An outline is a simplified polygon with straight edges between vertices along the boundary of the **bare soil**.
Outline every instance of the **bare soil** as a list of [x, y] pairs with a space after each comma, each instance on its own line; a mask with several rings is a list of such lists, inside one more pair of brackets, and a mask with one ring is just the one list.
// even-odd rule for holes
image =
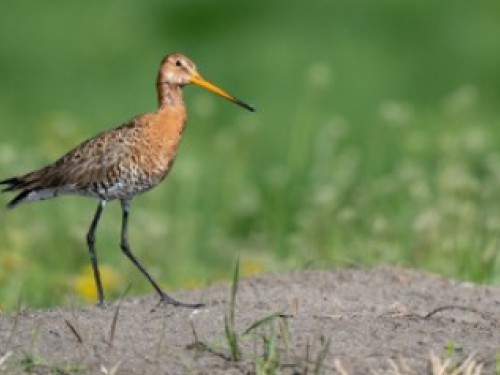
[[483, 374], [494, 374], [500, 349], [500, 287], [473, 285], [405, 269], [384, 267], [375, 269], [346, 269], [330, 271], [313, 271], [261, 276], [240, 281], [235, 310], [236, 331], [240, 333], [260, 319], [273, 314], [281, 314], [254, 329], [247, 335], [239, 337], [241, 360], [232, 362], [224, 331], [224, 315], [228, 313], [231, 284], [220, 284], [204, 289], [174, 293], [175, 297], [186, 302], [205, 302], [208, 306], [198, 310], [158, 305], [156, 295], [115, 301], [106, 308], [57, 308], [49, 310], [22, 310], [18, 312], [0, 315], [0, 373], [11, 374], [35, 373], [44, 374], [253, 374], [259, 365], [278, 366], [282, 374], [324, 373], [365, 374], [378, 373], [429, 374], [430, 351], [442, 358], [450, 357], [458, 363], [473, 353], [476, 361], [483, 364]]

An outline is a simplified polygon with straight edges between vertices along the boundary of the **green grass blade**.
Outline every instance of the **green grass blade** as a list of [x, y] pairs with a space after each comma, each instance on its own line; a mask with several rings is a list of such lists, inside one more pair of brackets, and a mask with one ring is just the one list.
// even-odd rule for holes
[[226, 339], [228, 344], [231, 356], [231, 360], [235, 361], [239, 361], [241, 358], [241, 352], [239, 346], [238, 339], [238, 335], [235, 328], [235, 309], [236, 297], [238, 289], [239, 279], [239, 256], [238, 258], [235, 267], [231, 289], [230, 302], [229, 306], [229, 310], [224, 316], [224, 326]]
[[230, 320], [230, 324], [233, 330], [234, 330], [235, 311], [235, 307], [236, 297], [238, 289], [239, 283], [239, 274], [240, 262], [239, 255], [236, 262], [234, 273], [233, 276], [231, 291], [230, 307], [229, 314]]
[[259, 327], [270, 323], [274, 321], [274, 319], [279, 318], [284, 314], [281, 312], [276, 312], [262, 318], [258, 320], [253, 323], [244, 331], [242, 335], [248, 335], [250, 332]]
[[314, 375], [320, 375], [320, 373], [323, 367], [324, 361], [329, 350], [331, 342], [331, 338], [329, 338], [323, 346], [321, 350], [318, 354], [318, 356], [315, 363], [314, 371]]

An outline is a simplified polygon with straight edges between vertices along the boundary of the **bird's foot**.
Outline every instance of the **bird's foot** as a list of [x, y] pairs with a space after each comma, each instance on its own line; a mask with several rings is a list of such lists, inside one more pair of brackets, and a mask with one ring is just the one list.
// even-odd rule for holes
[[195, 304], [181, 302], [174, 299], [165, 293], [162, 293], [159, 301], [158, 306], [163, 305], [169, 304], [177, 307], [181, 307], [193, 309], [197, 309], [205, 307], [205, 304], [201, 303], [193, 303]]
[[100, 308], [105, 309], [108, 307], [109, 307], [109, 305], [106, 301], [102, 300], [99, 300], [96, 305], [96, 306]]

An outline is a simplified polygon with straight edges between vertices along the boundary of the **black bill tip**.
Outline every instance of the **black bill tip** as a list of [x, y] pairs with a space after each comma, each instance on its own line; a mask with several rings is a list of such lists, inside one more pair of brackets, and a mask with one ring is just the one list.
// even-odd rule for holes
[[235, 103], [248, 110], [252, 112], [256, 112], [256, 109], [252, 106], [244, 102], [239, 99], [235, 98]]

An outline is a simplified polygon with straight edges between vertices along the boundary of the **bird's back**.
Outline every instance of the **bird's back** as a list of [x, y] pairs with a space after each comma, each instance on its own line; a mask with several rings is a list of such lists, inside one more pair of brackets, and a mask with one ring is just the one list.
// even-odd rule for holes
[[120, 199], [128, 199], [155, 186], [166, 176], [172, 165], [185, 122], [185, 110], [174, 108], [138, 116], [115, 129], [103, 132], [85, 141], [48, 166], [2, 182], [10, 185], [4, 191], [19, 190], [23, 191], [8, 205], [12, 207], [18, 203], [46, 199], [66, 194], [74, 194], [94, 197], [107, 200]]

